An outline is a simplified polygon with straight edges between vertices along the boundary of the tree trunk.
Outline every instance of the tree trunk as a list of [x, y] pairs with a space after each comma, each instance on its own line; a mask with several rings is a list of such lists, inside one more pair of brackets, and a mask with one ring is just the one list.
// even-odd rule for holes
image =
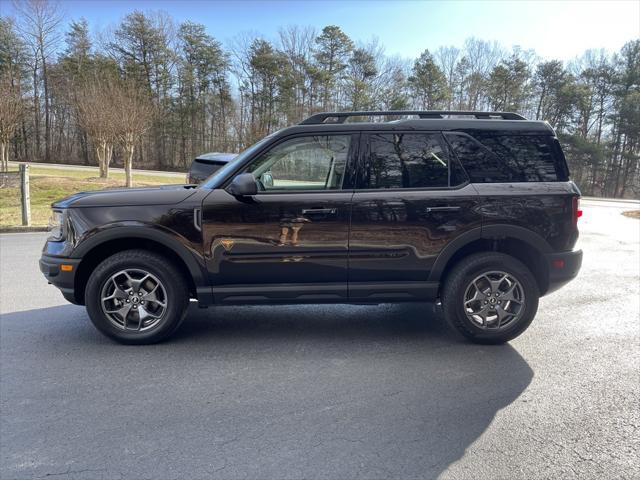
[[543, 86], [537, 107], [536, 116], [536, 120], [540, 120], [540, 115], [542, 110], [542, 106], [545, 99], [546, 93], [546, 87], [544, 84]]
[[5, 172], [9, 171], [8, 170], [8, 151], [7, 144], [8, 143], [3, 140], [0, 144], [0, 171]]
[[99, 177], [101, 178], [105, 178], [104, 163], [104, 149], [103, 142], [98, 142], [96, 145], [96, 155], [98, 160], [99, 172]]
[[48, 77], [46, 61], [43, 50], [44, 47], [41, 44], [41, 54], [43, 78], [44, 96], [45, 122], [45, 162], [50, 162], [51, 132], [51, 128], [49, 105], [49, 92]]
[[86, 132], [83, 131], [80, 138], [80, 143], [82, 154], [84, 160], [84, 164], [89, 166], [89, 157], [88, 140]]
[[125, 145], [125, 169], [126, 183], [126, 187], [130, 188], [133, 187], [132, 170], [132, 166], [134, 151], [134, 142], [132, 138], [127, 138]]
[[104, 171], [104, 178], [109, 178], [109, 174], [110, 162], [112, 158], [113, 149], [113, 145], [109, 144], [105, 144], [105, 150]]
[[34, 129], [35, 149], [35, 153], [34, 158], [30, 159], [32, 161], [37, 161], [41, 160], [40, 157], [40, 107], [39, 103], [38, 80], [38, 63], [36, 59], [35, 61], [33, 71], [33, 84], [34, 120]]

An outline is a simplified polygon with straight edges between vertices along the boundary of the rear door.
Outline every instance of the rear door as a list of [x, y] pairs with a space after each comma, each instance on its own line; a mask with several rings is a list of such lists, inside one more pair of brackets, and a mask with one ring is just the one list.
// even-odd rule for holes
[[481, 227], [481, 217], [477, 210], [477, 195], [458, 162], [454, 159], [441, 132], [408, 132], [363, 133], [361, 149], [360, 170], [353, 199], [350, 241], [349, 297], [354, 300], [377, 301], [388, 299], [424, 299], [434, 295], [438, 285], [428, 281], [431, 270], [438, 255], [446, 245], [463, 233]]

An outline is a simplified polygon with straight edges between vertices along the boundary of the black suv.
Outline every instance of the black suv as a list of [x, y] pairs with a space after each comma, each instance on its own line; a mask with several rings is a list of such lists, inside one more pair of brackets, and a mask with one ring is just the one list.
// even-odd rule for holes
[[[180, 326], [191, 298], [201, 305], [297, 303], [344, 303], [371, 304], [412, 301], [439, 301], [449, 323], [465, 336], [477, 342], [500, 343], [515, 338], [528, 327], [536, 313], [539, 297], [559, 288], [577, 275], [583, 252], [573, 250], [578, 237], [579, 191], [569, 177], [566, 161], [552, 128], [546, 122], [528, 121], [515, 113], [493, 112], [419, 111], [325, 113], [314, 115], [298, 125], [273, 133], [241, 153], [200, 185], [81, 192], [53, 204], [52, 234], [45, 244], [39, 268], [71, 303], [84, 304], [94, 325], [105, 334], [123, 343], [152, 343], [166, 338]], [[387, 122], [361, 121], [386, 117]]]

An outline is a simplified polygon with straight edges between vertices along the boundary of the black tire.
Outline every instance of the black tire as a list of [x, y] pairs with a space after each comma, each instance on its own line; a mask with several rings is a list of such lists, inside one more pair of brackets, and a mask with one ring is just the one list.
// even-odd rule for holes
[[[92, 273], [87, 283], [85, 293], [85, 304], [91, 320], [97, 329], [107, 336], [123, 344], [149, 344], [156, 343], [165, 339], [175, 332], [185, 317], [189, 301], [189, 293], [186, 280], [178, 268], [164, 257], [155, 253], [144, 250], [127, 250], [112, 255], [99, 264]], [[134, 270], [137, 269], [144, 270], [157, 278], [161, 283], [166, 293], [166, 308], [160, 316], [157, 324], [145, 331], [125, 330], [114, 325], [102, 308], [101, 295], [103, 289], [112, 276], [123, 270]]]
[[[502, 253], [494, 252], [484, 252], [471, 255], [460, 260], [447, 275], [444, 284], [441, 294], [441, 299], [444, 315], [448, 323], [453, 329], [472, 341], [477, 343], [488, 344], [499, 344], [507, 342], [515, 338], [524, 332], [533, 320], [537, 311], [539, 296], [539, 290], [536, 280], [528, 268], [516, 258]], [[492, 271], [500, 271], [509, 274], [521, 285], [525, 300], [523, 310], [509, 323], [501, 329], [496, 330], [484, 329], [467, 317], [465, 310], [465, 295], [467, 288], [473, 280], [484, 273]]]

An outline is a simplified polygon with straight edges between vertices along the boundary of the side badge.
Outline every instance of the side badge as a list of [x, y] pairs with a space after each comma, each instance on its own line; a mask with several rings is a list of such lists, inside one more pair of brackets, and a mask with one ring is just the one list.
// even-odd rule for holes
[[226, 251], [228, 251], [232, 248], [234, 244], [234, 240], [230, 239], [222, 239], [221, 242], [222, 246], [224, 247]]

